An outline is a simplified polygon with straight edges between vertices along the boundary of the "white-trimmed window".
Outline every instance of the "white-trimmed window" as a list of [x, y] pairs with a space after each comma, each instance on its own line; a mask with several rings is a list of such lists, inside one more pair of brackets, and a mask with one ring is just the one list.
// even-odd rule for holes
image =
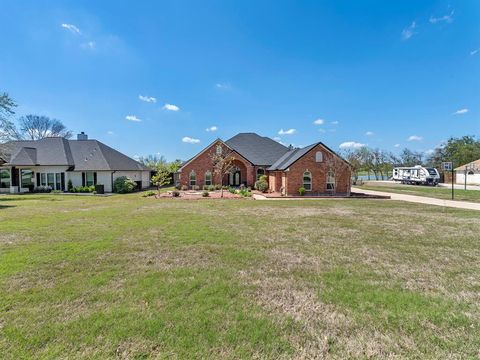
[[312, 190], [312, 176], [311, 174], [308, 170], [303, 173], [303, 186], [307, 192]]
[[8, 169], [0, 169], [0, 188], [9, 188], [11, 183], [10, 180], [11, 176], [10, 175], [10, 170]]
[[262, 168], [258, 168], [257, 171], [256, 176], [256, 180], [259, 180], [261, 176], [265, 175], [265, 170]]
[[315, 161], [318, 162], [323, 162], [323, 153], [321, 151], [317, 151], [315, 155]]
[[195, 171], [192, 170], [190, 173], [189, 178], [189, 182], [190, 186], [195, 186], [196, 184], [196, 175]]
[[327, 179], [326, 183], [327, 191], [335, 191], [335, 176], [334, 172], [330, 170], [327, 174]]
[[212, 185], [212, 173], [209, 169], [205, 174], [205, 185], [210, 186], [208, 185]]

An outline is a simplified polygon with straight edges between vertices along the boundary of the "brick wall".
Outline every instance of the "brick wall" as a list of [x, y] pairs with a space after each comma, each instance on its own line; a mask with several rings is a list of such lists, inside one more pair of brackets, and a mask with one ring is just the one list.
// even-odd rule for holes
[[[335, 176], [336, 184], [336, 194], [349, 194], [351, 185], [351, 171], [349, 166], [335, 166], [332, 159], [335, 155], [319, 144], [289, 167], [289, 171], [285, 172], [286, 176], [286, 185], [287, 195], [298, 195], [298, 189], [303, 186], [303, 173], [308, 170], [312, 175], [312, 191], [305, 194], [313, 195], [324, 194], [328, 193], [327, 188], [327, 174], [329, 166], [337, 167]], [[317, 151], [323, 152], [323, 162], [316, 162], [315, 157]], [[340, 163], [340, 159], [337, 157], [336, 164]]]
[[[228, 152], [232, 151], [220, 141], [213, 144], [198, 154], [196, 158], [182, 168], [181, 172], [178, 176], [178, 181], [182, 186], [185, 185], [190, 187], [190, 174], [192, 170], [196, 172], [196, 185], [202, 188], [205, 184], [205, 174], [209, 169], [212, 173], [213, 184], [220, 184], [221, 180], [219, 176], [214, 174], [211, 156], [215, 153], [217, 145], [222, 146], [222, 152]], [[241, 174], [242, 182], [246, 181], [248, 186], [253, 186], [255, 174], [254, 167], [249, 162], [236, 152], [232, 152], [232, 156], [234, 157], [236, 165], [240, 168]], [[223, 183], [225, 184], [229, 181], [225, 179]]]

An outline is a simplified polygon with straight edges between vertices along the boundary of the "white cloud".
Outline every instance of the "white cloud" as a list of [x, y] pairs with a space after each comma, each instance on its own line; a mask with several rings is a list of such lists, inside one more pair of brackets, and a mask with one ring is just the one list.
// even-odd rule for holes
[[112, 131], [107, 131], [107, 134], [109, 135], [113, 135], [116, 134]]
[[453, 115], [461, 115], [465, 114], [469, 112], [469, 109], [465, 108], [461, 109], [460, 109], [454, 112]]
[[174, 111], [175, 112], [180, 110], [181, 109], [177, 106], [172, 104], [167, 104], [169, 103], [165, 104], [162, 108], [162, 109], [170, 111]]
[[434, 149], [429, 149], [425, 151], [425, 154], [427, 155], [431, 155], [436, 151]]
[[339, 121], [332, 121], [331, 123], [332, 125], [336, 125], [339, 124]]
[[318, 125], [322, 125], [326, 122], [324, 121], [326, 120], [320, 118], [316, 119], [313, 123], [313, 124]]
[[278, 135], [291, 135], [295, 133], [296, 133], [296, 129], [290, 128], [292, 129], [285, 130], [281, 129], [279, 130]]
[[373, 136], [374, 134], [374, 132], [370, 131], [368, 131], [364, 134], [367, 136]]
[[450, 14], [439, 17], [435, 17], [431, 16], [429, 20], [430, 22], [430, 23], [434, 24], [442, 22], [451, 23], [453, 20], [454, 10], [452, 10]]
[[93, 41], [87, 41], [89, 42], [82, 43], [80, 46], [82, 49], [89, 50], [94, 50], [96, 46], [96, 43]]
[[399, 145], [398, 143], [394, 145], [395, 148], [399, 148], [400, 147], [400, 143]]
[[423, 139], [423, 137], [415, 135], [410, 136], [407, 140], [408, 141], [422, 141]]
[[214, 132], [218, 130], [217, 126], [212, 126], [208, 128], [205, 130], [208, 132]]
[[139, 97], [138, 95], [139, 100], [150, 103], [156, 103], [157, 101], [155, 97], [139, 95]]
[[133, 160], [134, 159], [138, 161], [140, 158], [140, 156], [136, 154], [136, 155], [133, 156]]
[[127, 115], [125, 118], [126, 120], [136, 122], [141, 122], [142, 120], [138, 118], [134, 115]]
[[281, 138], [279, 137], [275, 137], [272, 139], [278, 142], [281, 142]]
[[215, 86], [218, 89], [225, 90], [229, 90], [231, 88], [230, 84], [224, 83], [216, 83]]
[[403, 40], [407, 40], [411, 38], [415, 33], [416, 35], [415, 28], [417, 27], [415, 21], [413, 21], [410, 26], [409, 26], [404, 29], [403, 30], [401, 35]]
[[81, 32], [79, 28], [72, 24], [63, 23], [62, 22], [61, 27], [66, 29], [70, 31], [75, 34], [81, 34]]
[[321, 128], [320, 128], [317, 130], [321, 133], [325, 133], [327, 131], [325, 129]]
[[200, 143], [200, 140], [198, 139], [192, 138], [187, 136], [182, 138], [182, 142], [186, 143], [195, 144]]
[[360, 148], [366, 146], [366, 144], [364, 144], [352, 141], [347, 141], [349, 142], [344, 142], [341, 144], [339, 146], [340, 149], [355, 148]]
[[472, 56], [476, 54], [480, 51], [480, 47], [479, 49], [476, 49], [470, 52], [470, 56], [471, 54]]

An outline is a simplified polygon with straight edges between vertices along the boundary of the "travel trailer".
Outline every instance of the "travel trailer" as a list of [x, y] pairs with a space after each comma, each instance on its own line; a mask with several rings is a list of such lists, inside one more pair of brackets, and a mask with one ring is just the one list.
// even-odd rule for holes
[[432, 168], [422, 167], [421, 165], [417, 165], [413, 167], [398, 167], [393, 169], [393, 175], [392, 180], [401, 182], [402, 184], [423, 185], [430, 185], [435, 186], [439, 183], [440, 179], [439, 173], [436, 168]]

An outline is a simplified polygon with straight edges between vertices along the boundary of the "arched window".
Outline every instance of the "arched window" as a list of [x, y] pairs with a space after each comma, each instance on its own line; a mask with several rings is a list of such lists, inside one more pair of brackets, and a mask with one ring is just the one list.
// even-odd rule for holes
[[212, 185], [212, 174], [210, 170], [208, 170], [205, 174], [205, 185], [210, 186], [208, 185]]
[[190, 173], [189, 178], [189, 182], [190, 186], [195, 186], [196, 184], [196, 174], [194, 170], [193, 169]]
[[321, 151], [317, 151], [315, 156], [316, 162], [322, 162], [323, 160], [323, 153]]
[[327, 191], [335, 191], [335, 176], [334, 172], [330, 170], [327, 174], [327, 179], [326, 183]]
[[257, 171], [256, 178], [258, 181], [260, 177], [264, 175], [265, 175], [265, 170], [262, 168], [258, 168]]
[[216, 153], [217, 155], [221, 155], [222, 153], [222, 147], [221, 145], [217, 145], [216, 148]]
[[312, 176], [310, 172], [309, 171], [305, 171], [303, 175], [303, 186], [307, 192], [312, 190]]

